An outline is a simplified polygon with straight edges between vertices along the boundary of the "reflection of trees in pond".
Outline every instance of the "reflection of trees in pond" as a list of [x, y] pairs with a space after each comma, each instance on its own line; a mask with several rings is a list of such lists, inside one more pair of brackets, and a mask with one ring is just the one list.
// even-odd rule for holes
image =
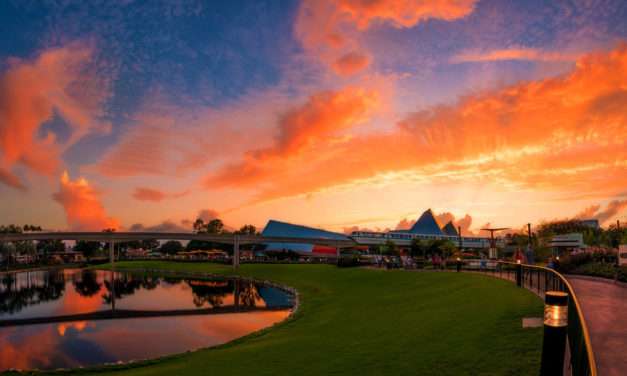
[[164, 282], [171, 285], [176, 285], [181, 283], [182, 281], [182, 279], [180, 278], [168, 277], [164, 277], [162, 278], [163, 282]]
[[79, 295], [86, 297], [90, 297], [94, 295], [100, 291], [102, 284], [98, 282], [97, 277], [97, 272], [90, 270], [82, 270], [81, 274], [79, 279], [75, 279], [73, 282], [75, 290]]
[[224, 298], [228, 296], [233, 296], [234, 305], [238, 306], [255, 307], [256, 303], [260, 296], [254, 283], [238, 280], [188, 280], [187, 283], [190, 287], [192, 291], [194, 304], [198, 307], [203, 307], [206, 303], [212, 307], [221, 307], [224, 303]]
[[250, 282], [239, 281], [239, 293], [237, 298], [240, 306], [251, 307], [255, 307], [257, 301], [261, 298], [256, 285]]
[[104, 280], [105, 289], [108, 291], [103, 295], [103, 299], [105, 303], [110, 304], [113, 302], [112, 295], [113, 291], [115, 299], [120, 299], [124, 296], [128, 296], [134, 294], [137, 290], [141, 288], [144, 283], [144, 278], [125, 274], [122, 274], [121, 276], [114, 278], [113, 283], [109, 280]]
[[115, 276], [113, 286], [110, 279], [104, 281], [105, 288], [107, 291], [103, 296], [104, 301], [108, 304], [112, 303], [112, 291], [115, 291], [115, 298], [117, 299], [134, 294], [136, 291], [141, 289], [150, 290], [157, 288], [163, 279], [159, 277], [149, 276], [140, 276], [129, 274], [123, 274]]
[[233, 281], [221, 280], [186, 280], [192, 291], [194, 304], [198, 307], [203, 307], [206, 303], [212, 307], [219, 307], [223, 305], [224, 296], [225, 297], [233, 293], [234, 286]]
[[146, 289], [147, 290], [152, 290], [156, 288], [161, 283], [161, 279], [157, 277], [144, 277], [142, 283], [142, 288]]
[[65, 288], [65, 277], [62, 271], [56, 270], [52, 270], [45, 272], [26, 272], [15, 275], [11, 274], [7, 274], [2, 278], [0, 286], [0, 312], [5, 313], [14, 313], [19, 311], [28, 306], [59, 299], [63, 295]]

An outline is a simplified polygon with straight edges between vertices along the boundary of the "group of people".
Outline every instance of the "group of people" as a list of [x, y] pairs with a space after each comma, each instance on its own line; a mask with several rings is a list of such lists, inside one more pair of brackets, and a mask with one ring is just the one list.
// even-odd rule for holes
[[433, 269], [446, 269], [447, 265], [447, 260], [436, 253], [437, 254], [432, 255], [431, 258], [431, 262]]

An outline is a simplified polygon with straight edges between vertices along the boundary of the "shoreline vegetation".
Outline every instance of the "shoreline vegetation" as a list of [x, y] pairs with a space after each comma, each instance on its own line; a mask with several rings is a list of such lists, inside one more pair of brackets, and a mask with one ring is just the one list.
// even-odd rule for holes
[[140, 262], [116, 262], [116, 270], [139, 269], [148, 271], [196, 272], [265, 280], [295, 288], [299, 295], [299, 309], [292, 317], [267, 329], [216, 347], [147, 361], [129, 363], [123, 365], [63, 371], [70, 374], [155, 375], [160, 374], [199, 375], [208, 373], [269, 375], [282, 374], [317, 375], [324, 374], [405, 374], [444, 375], [474, 374], [491, 375], [525, 375], [538, 373], [542, 338], [542, 329], [522, 329], [521, 318], [542, 316], [542, 302], [535, 295], [508, 282], [470, 273], [419, 273], [404, 271], [369, 270], [364, 268], [339, 268], [329, 265], [266, 265], [244, 264], [236, 273], [227, 265], [204, 263], [179, 263], [156, 261]]

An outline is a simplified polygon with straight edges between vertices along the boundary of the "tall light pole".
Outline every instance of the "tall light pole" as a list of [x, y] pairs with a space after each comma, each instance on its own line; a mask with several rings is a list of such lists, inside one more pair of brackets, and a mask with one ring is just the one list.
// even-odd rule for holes
[[526, 255], [527, 263], [529, 264], [533, 264], [535, 263], [533, 251], [532, 246], [532, 239], [531, 224], [529, 223], [527, 224], [528, 234], [528, 243]]
[[461, 230], [461, 226], [458, 226], [459, 245], [460, 253], [462, 250], [463, 246], [463, 242]]
[[496, 241], [494, 237], [494, 232], [496, 231], [500, 231], [510, 229], [508, 228], [484, 228], [480, 230], [483, 231], [489, 231], [490, 233], [490, 244], [489, 257], [490, 259], [494, 259], [498, 258], [497, 250], [496, 245]]

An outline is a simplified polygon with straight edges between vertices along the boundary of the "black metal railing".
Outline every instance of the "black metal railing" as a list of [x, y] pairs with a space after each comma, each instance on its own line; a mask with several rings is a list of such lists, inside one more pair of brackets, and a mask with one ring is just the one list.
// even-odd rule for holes
[[596, 376], [597, 372], [595, 358], [593, 353], [589, 334], [580, 304], [573, 288], [564, 276], [552, 269], [539, 266], [500, 261], [487, 263], [484, 267], [471, 270], [489, 274], [495, 277], [509, 280], [543, 297], [546, 291], [562, 291], [568, 293], [569, 297], [568, 316], [568, 338], [571, 374], [575, 376], [584, 375]]

